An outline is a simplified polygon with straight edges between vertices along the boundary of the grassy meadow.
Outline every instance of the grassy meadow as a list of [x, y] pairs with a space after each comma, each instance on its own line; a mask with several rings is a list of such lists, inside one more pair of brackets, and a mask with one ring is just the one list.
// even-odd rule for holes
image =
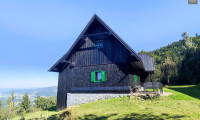
[[[55, 112], [55, 109], [43, 111], [38, 111], [34, 113], [26, 114], [24, 118], [29, 119], [41, 118], [51, 120], [73, 119], [84, 120], [120, 120], [120, 119], [125, 120], [163, 120], [168, 119], [175, 120], [173, 119], [180, 120], [200, 120], [200, 85], [189, 85], [187, 86], [173, 86], [165, 87], [163, 91], [172, 93], [174, 94], [167, 97], [160, 97], [155, 99], [151, 99], [145, 100], [135, 97], [112, 98], [112, 99], [101, 100], [89, 103], [76, 106], [70, 107], [63, 111]], [[20, 116], [15, 116], [14, 120], [20, 119]]]

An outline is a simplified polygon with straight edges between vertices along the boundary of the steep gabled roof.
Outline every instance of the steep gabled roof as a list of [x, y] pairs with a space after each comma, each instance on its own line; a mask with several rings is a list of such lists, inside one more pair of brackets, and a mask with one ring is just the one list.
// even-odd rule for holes
[[83, 30], [79, 36], [73, 44], [66, 54], [53, 65], [49, 70], [49, 71], [58, 72], [60, 71], [56, 69], [56, 65], [57, 66], [61, 63], [62, 63], [63, 60], [66, 60], [76, 45], [81, 39], [81, 38], [86, 32], [94, 21], [96, 20], [108, 30], [118, 41], [119, 39], [119, 42], [123, 45], [124, 45], [125, 48], [130, 51], [131, 55], [135, 57], [140, 65], [141, 68], [144, 68], [142, 63], [141, 60], [141, 59], [135, 51], [127, 44], [122, 40], [123, 39], [119, 37], [106, 23], [95, 14], [94, 15], [86, 26]]

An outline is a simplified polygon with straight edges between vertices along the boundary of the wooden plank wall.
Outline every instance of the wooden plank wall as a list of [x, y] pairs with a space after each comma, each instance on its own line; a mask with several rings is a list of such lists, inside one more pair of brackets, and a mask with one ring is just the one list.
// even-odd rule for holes
[[[59, 73], [58, 91], [57, 98], [57, 110], [61, 110], [66, 108], [67, 107], [66, 102], [67, 104], [67, 93], [72, 91], [70, 91], [72, 86], [73, 87], [98, 87], [121, 86], [130, 86], [130, 77], [133, 77], [130, 72], [129, 63], [127, 63], [128, 57], [130, 57], [131, 53], [115, 38], [111, 35], [112, 36], [106, 35], [98, 35], [96, 36], [83, 38], [77, 45], [67, 60], [75, 65], [73, 66], [68, 65], [64, 70]], [[91, 74], [92, 71], [96, 71], [97, 70], [102, 70], [106, 71], [106, 81], [104, 82], [96, 83], [92, 83], [90, 78]], [[94, 23], [85, 35], [98, 33], [105, 32], [109, 32], [98, 23]], [[97, 39], [103, 39], [103, 48], [95, 48], [94, 45], [94, 41]]]
[[[122, 63], [123, 64], [111, 64], [99, 65], [80, 67], [73, 67], [67, 66], [59, 75], [58, 93], [57, 96], [57, 110], [61, 110], [65, 108], [66, 108], [67, 94], [67, 93], [71, 92], [71, 88], [74, 87], [98, 87], [121, 86], [129, 86], [130, 84], [129, 77], [129, 73], [128, 69], [129, 69], [127, 65]], [[106, 71], [106, 80], [105, 82], [95, 83], [91, 82], [91, 77], [90, 79], [91, 73], [92, 71], [96, 71], [94, 70], [102, 70]], [[99, 92], [97, 91], [96, 91], [97, 93]], [[107, 92], [105, 91], [104, 91], [105, 93]], [[126, 93], [128, 92], [126, 91], [125, 91]]]
[[67, 61], [72, 62], [70, 63], [75, 63], [76, 66], [86, 66], [102, 64], [107, 64], [122, 63], [126, 62], [128, 57], [130, 56], [130, 52], [127, 50], [113, 37], [108, 37], [103, 39], [103, 48], [95, 48], [94, 45], [95, 38], [86, 38], [85, 43], [74, 51], [73, 53]]

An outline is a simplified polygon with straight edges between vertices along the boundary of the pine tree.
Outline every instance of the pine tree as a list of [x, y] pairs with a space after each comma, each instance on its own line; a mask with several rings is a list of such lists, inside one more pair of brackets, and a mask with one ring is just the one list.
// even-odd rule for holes
[[6, 107], [4, 115], [6, 119], [12, 119], [10, 118], [16, 114], [17, 105], [16, 107], [15, 104], [13, 100], [16, 98], [15, 95], [14, 91], [13, 90], [8, 98], [7, 97], [6, 103]]
[[0, 119], [3, 119], [3, 115], [2, 108], [2, 100], [0, 98]]
[[2, 100], [0, 98], [0, 111], [2, 108]]
[[24, 95], [22, 100], [20, 104], [19, 103], [20, 107], [20, 111], [22, 112], [26, 111], [24, 112], [29, 113], [31, 108], [31, 102], [29, 97], [27, 93], [24, 94], [26, 95]]

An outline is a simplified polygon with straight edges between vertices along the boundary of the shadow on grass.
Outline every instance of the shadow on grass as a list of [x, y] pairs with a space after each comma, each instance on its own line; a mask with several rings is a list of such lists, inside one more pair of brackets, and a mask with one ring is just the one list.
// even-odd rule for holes
[[168, 87], [168, 89], [174, 90], [178, 92], [180, 92], [184, 94], [188, 95], [195, 98], [200, 99], [200, 93], [199, 95], [200, 91], [200, 83], [199, 85], [193, 86], [183, 87], [179, 86], [173, 87]]
[[158, 120], [173, 119], [178, 120], [184, 117], [183, 115], [171, 115], [164, 113], [158, 116], [159, 115], [154, 115], [150, 113], [141, 114], [135, 113], [130, 113], [132, 114], [128, 114], [122, 117], [123, 120]]
[[[155, 115], [151, 113], [133, 113], [116, 116], [119, 115], [117, 114], [109, 114], [100, 116], [98, 115], [91, 114], [87, 114], [83, 116], [80, 117], [76, 116], [72, 116], [76, 118], [72, 118], [71, 113], [70, 111], [65, 111], [59, 114], [52, 115], [46, 120], [61, 120], [68, 119], [66, 120], [70, 119], [87, 120], [104, 120], [111, 119], [111, 117], [117, 116], [117, 119], [116, 117], [115, 120], [144, 120], [161, 120], [170, 119], [174, 119], [178, 120], [184, 117], [184, 115], [170, 115], [166, 113], [164, 113], [160, 115]], [[54, 110], [53, 107], [52, 110]]]
[[112, 114], [103, 116], [99, 116], [91, 114], [87, 114], [89, 115], [85, 115], [82, 117], [78, 117], [79, 120], [107, 120], [109, 117], [117, 115], [118, 114]]
[[51, 115], [51, 116], [46, 119], [48, 120], [61, 120], [68, 119], [66, 120], [70, 119], [70, 112], [68, 111], [64, 111], [66, 112], [63, 112], [60, 114]]
[[[164, 113], [159, 116], [151, 114], [151, 113], [140, 114], [136, 113], [131, 113], [129, 114], [123, 115], [118, 117], [116, 120], [118, 119], [121, 120], [161, 120], [170, 119], [174, 119], [178, 120], [184, 117], [183, 115], [171, 115]], [[89, 115], [85, 115], [82, 117], [78, 117], [79, 120], [106, 120], [113, 116], [118, 115], [116, 114], [112, 114], [104, 116], [99, 116], [91, 114], [87, 114]]]
[[53, 106], [47, 109], [44, 110], [52, 111], [56, 111], [56, 106]]

